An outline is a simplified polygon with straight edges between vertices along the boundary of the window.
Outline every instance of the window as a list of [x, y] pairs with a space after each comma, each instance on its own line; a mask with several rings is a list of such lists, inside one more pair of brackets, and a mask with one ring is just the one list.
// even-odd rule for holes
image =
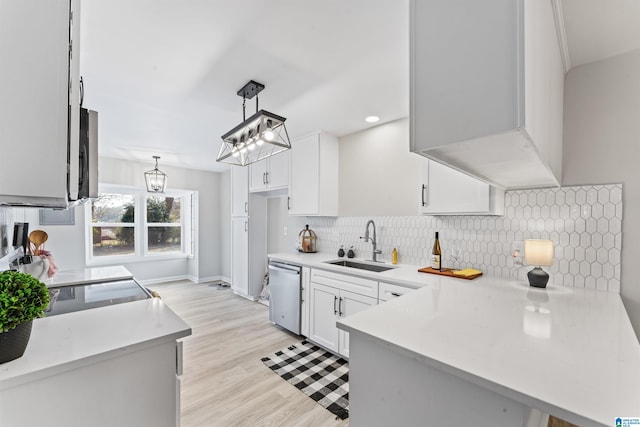
[[147, 251], [153, 253], [182, 251], [181, 197], [160, 197], [155, 195], [147, 197], [146, 202]]
[[143, 189], [110, 185], [101, 185], [101, 191], [98, 199], [94, 200], [87, 208], [87, 243], [87, 263], [92, 264], [148, 260], [171, 257], [184, 257], [192, 254], [191, 242], [193, 233], [191, 215], [193, 192], [181, 191], [168, 192], [161, 195], [148, 193]]
[[130, 194], [123, 194], [103, 193], [91, 205], [92, 217], [92, 228], [91, 232], [92, 238], [92, 253], [94, 257], [117, 255], [135, 255], [135, 196]]

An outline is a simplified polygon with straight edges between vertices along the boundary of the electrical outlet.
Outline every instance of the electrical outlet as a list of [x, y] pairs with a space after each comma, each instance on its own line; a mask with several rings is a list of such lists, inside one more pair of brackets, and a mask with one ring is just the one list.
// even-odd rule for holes
[[288, 230], [287, 226], [283, 226], [283, 236], [287, 236], [288, 232]]
[[524, 266], [524, 245], [523, 241], [514, 241], [511, 245], [511, 258], [513, 262], [513, 265], [520, 266]]

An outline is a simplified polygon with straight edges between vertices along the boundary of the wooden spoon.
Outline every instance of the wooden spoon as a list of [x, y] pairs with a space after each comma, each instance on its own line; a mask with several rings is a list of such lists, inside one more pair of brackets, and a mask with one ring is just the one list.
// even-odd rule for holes
[[[40, 252], [42, 246], [48, 239], [48, 235], [45, 231], [41, 230], [34, 230], [28, 236], [29, 240], [34, 246], [33, 255], [38, 256]], [[31, 245], [30, 248], [31, 250]]]

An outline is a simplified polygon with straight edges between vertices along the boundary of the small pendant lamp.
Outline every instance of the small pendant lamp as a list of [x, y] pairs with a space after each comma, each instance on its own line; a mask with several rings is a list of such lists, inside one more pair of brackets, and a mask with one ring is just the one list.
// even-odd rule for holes
[[155, 168], [151, 170], [144, 173], [147, 191], [157, 193], [164, 193], [166, 189], [167, 183], [167, 175], [158, 169], [158, 162], [159, 156], [152, 156], [155, 160]]

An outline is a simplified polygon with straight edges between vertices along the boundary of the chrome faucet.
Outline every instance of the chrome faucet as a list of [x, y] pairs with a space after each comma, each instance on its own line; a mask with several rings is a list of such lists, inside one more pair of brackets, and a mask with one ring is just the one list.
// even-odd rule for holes
[[[361, 237], [365, 242], [369, 240], [372, 244], [372, 261], [377, 262], [382, 262], [377, 260], [377, 255], [382, 253], [382, 250], [377, 249], [376, 232], [375, 224], [373, 220], [369, 220], [366, 225], [365, 233], [363, 237]], [[371, 237], [369, 232], [369, 228], [370, 224], [373, 228], [373, 236]]]

